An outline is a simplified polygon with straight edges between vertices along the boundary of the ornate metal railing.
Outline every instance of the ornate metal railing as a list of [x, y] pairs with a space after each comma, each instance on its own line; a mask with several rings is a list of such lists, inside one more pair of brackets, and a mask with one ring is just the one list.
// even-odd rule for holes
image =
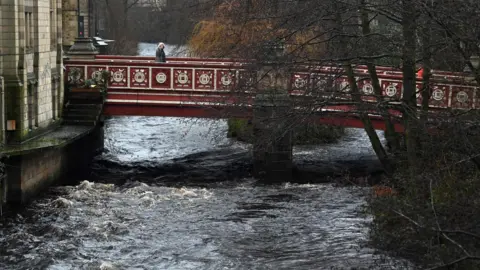
[[[111, 56], [99, 55], [93, 60], [65, 60], [66, 70], [65, 77], [66, 82], [87, 80], [101, 76], [103, 71], [109, 71], [111, 75], [108, 91], [119, 91], [168, 92], [172, 91], [179, 92], [186, 91], [206, 94], [211, 93], [223, 93], [240, 89], [248, 92], [259, 76], [251, 67], [254, 61], [243, 61], [228, 59], [180, 58], [169, 58], [167, 63], [155, 63], [153, 57], [129, 56]], [[466, 74], [438, 71], [434, 71], [431, 82], [431, 90], [430, 107], [440, 109], [480, 109], [480, 93], [477, 87]], [[311, 66], [298, 66], [288, 74], [289, 78], [287, 88], [294, 95], [311, 95], [323, 90], [327, 96], [333, 93], [342, 93], [338, 97], [345, 100], [351, 98], [347, 79], [340, 68], [327, 65]], [[382, 91], [382, 99], [389, 101], [401, 100], [403, 92], [402, 71], [389, 67], [377, 67], [378, 75]], [[357, 82], [364, 101], [376, 101], [376, 99], [366, 66], [355, 66]], [[424, 84], [417, 80], [417, 102], [421, 103], [421, 90]]]

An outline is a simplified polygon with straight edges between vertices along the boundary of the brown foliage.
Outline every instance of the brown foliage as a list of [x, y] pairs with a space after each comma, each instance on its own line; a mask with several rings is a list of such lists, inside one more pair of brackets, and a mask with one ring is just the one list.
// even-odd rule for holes
[[248, 12], [237, 1], [221, 3], [216, 10], [214, 17], [200, 21], [196, 26], [188, 43], [194, 55], [201, 57], [220, 57], [249, 58], [263, 48], [261, 46], [268, 42], [281, 40], [285, 42], [287, 52], [296, 57], [318, 56], [324, 53], [325, 49], [322, 38], [322, 32], [320, 27], [314, 26], [292, 32], [286, 27], [281, 24], [279, 20], [271, 17], [260, 15], [266, 7], [257, 1], [251, 1], [252, 5], [248, 7]]

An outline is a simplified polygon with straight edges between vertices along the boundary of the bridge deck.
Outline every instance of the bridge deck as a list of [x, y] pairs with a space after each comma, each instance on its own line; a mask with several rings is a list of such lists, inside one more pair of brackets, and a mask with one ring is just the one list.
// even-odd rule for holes
[[[107, 56], [101, 55], [92, 60], [66, 60], [65, 81], [71, 83], [76, 81], [83, 82], [88, 79], [99, 79], [102, 71], [108, 71], [112, 74], [105, 106], [105, 113], [111, 115], [143, 115], [201, 117], [251, 117], [251, 109], [256, 91], [257, 72], [251, 69], [253, 61], [243, 61], [226, 59], [170, 58], [168, 63], [155, 63], [153, 57], [123, 56]], [[331, 66], [298, 66], [291, 74], [287, 88], [297, 106], [299, 111], [315, 112], [317, 120], [325, 123], [361, 127], [361, 122], [358, 118], [358, 109], [349, 92], [348, 81], [341, 69]], [[480, 109], [480, 93], [465, 74], [435, 71], [431, 85], [432, 93], [429, 103], [431, 109], [437, 111]], [[377, 67], [382, 92], [381, 101], [389, 103], [400, 101], [403, 94], [402, 73], [397, 69], [389, 67]], [[374, 103], [378, 99], [373, 94], [373, 88], [365, 66], [356, 66], [355, 71], [358, 85], [362, 95], [361, 99], [366, 103]], [[376, 112], [372, 111], [371, 118], [377, 128], [383, 129], [383, 122]], [[421, 105], [422, 99], [420, 92], [423, 87], [422, 82], [417, 82], [417, 102]], [[398, 116], [399, 112], [391, 109], [393, 116]], [[324, 91], [332, 88], [336, 91]]]

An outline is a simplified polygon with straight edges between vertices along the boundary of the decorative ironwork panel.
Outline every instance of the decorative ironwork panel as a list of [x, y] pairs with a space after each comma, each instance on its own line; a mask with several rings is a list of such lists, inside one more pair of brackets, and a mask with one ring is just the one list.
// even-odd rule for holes
[[173, 88], [176, 89], [192, 89], [193, 87], [193, 74], [192, 69], [185, 69], [177, 68], [173, 70], [174, 75], [173, 78]]
[[351, 90], [350, 85], [347, 78], [345, 77], [338, 77], [340, 78], [335, 78], [335, 82], [334, 85], [335, 91], [334, 98], [347, 99], [351, 99]]
[[210, 69], [195, 69], [195, 89], [200, 90], [213, 90], [214, 88], [214, 71], [216, 70]]
[[368, 79], [359, 79], [358, 81], [357, 79], [358, 90], [360, 93], [362, 100], [365, 101], [371, 102], [376, 101], [376, 99], [374, 89], [372, 84], [370, 80]]
[[310, 78], [310, 74], [304, 73], [293, 73], [291, 77], [291, 85], [290, 89], [293, 91], [299, 90], [302, 91], [307, 91], [309, 86]]
[[161, 89], [171, 89], [171, 69], [169, 68], [152, 68], [152, 88]]
[[65, 74], [66, 78], [66, 82], [68, 82], [68, 84], [81, 84], [85, 82], [85, 66], [71, 66], [67, 65], [66, 68]]
[[474, 104], [474, 99], [475, 89], [474, 87], [454, 86], [452, 84], [451, 89], [452, 93], [451, 98], [451, 107], [455, 109], [472, 109]]
[[400, 100], [402, 96], [403, 85], [401, 81], [382, 79], [380, 82], [381, 85], [383, 98], [386, 100]]
[[130, 67], [130, 87], [135, 88], [147, 88], [149, 87], [150, 73], [149, 68], [143, 67]]
[[314, 73], [310, 75], [311, 82], [312, 94], [316, 96], [320, 96], [320, 95], [326, 98], [330, 98], [334, 95], [335, 91], [335, 88], [334, 77], [326, 74], [316, 73]]
[[120, 67], [118, 66], [114, 66], [116, 67], [109, 67], [109, 70], [111, 74], [110, 83], [110, 87], [127, 87], [128, 85], [128, 75], [127, 71], [128, 67], [124, 66]]
[[88, 78], [86, 79], [90, 79], [96, 82], [101, 82], [103, 78], [102, 75], [103, 72], [107, 70], [107, 67], [105, 66], [87, 66], [87, 72]]
[[235, 70], [216, 70], [216, 89], [219, 90], [233, 90], [236, 85], [236, 78], [237, 78]]
[[[439, 84], [435, 84], [430, 86], [430, 94], [429, 107], [438, 108], [447, 108], [449, 104], [450, 86], [448, 85]], [[422, 102], [422, 98], [423, 84], [418, 82], [416, 92], [417, 99], [417, 103], [419, 106]]]

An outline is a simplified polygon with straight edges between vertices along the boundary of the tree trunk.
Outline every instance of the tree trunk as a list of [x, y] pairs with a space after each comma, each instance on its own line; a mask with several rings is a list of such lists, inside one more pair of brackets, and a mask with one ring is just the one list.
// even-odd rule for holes
[[[428, 119], [429, 103], [431, 92], [430, 83], [432, 63], [432, 38], [431, 34], [432, 22], [432, 18], [425, 16], [421, 18], [424, 20], [423, 26], [421, 29], [421, 40], [423, 64], [423, 69], [422, 84], [421, 95], [422, 99], [420, 115], [420, 123], [425, 131]], [[430, 3], [425, 3], [429, 9]]]
[[[389, 175], [393, 172], [393, 168], [386, 152], [372, 124], [367, 112], [365, 110], [362, 105], [362, 101], [357, 84], [354, 71], [350, 61], [344, 61], [343, 66], [349, 82], [352, 97], [356, 102], [360, 112], [359, 115], [366, 133], [370, 140], [373, 149], [384, 168], [385, 173]], [[337, 29], [335, 34], [340, 36], [337, 45], [341, 55], [346, 59], [348, 59], [348, 40], [345, 40], [341, 37], [345, 36], [345, 32], [342, 19], [342, 9], [338, 2], [334, 2], [334, 9], [336, 10], [335, 19]]]
[[[392, 122], [389, 114], [386, 108], [380, 105], [380, 113], [384, 119], [386, 128], [385, 133], [385, 137], [393, 152], [399, 151], [400, 146], [399, 137], [395, 130], [394, 124]], [[374, 47], [370, 38], [371, 31], [370, 26], [370, 22], [368, 12], [366, 8], [366, 0], [361, 0], [361, 22], [363, 37], [364, 39], [365, 51], [369, 57], [374, 54], [372, 50]], [[381, 87], [373, 60], [367, 60], [366, 64], [369, 72], [372, 84], [377, 101], [380, 104], [383, 100], [382, 90]]]
[[377, 156], [379, 160], [382, 164], [387, 175], [391, 175], [393, 172], [393, 167], [385, 150], [377, 134], [369, 117], [367, 112], [365, 112], [361, 105], [362, 100], [359, 91], [355, 77], [354, 71], [350, 63], [345, 63], [344, 66], [348, 79], [351, 91], [352, 96], [359, 105], [360, 109], [360, 117], [362, 122], [364, 126], [364, 129], [368, 136], [371, 143], [373, 149]]
[[419, 132], [418, 128], [416, 92], [416, 73], [415, 69], [416, 37], [416, 6], [417, 2], [413, 0], [402, 0], [402, 29], [404, 42], [402, 51], [403, 65], [402, 67], [404, 92], [403, 93], [403, 115], [405, 126], [405, 133], [408, 161], [411, 172], [414, 176], [418, 165], [417, 160], [417, 142]]

